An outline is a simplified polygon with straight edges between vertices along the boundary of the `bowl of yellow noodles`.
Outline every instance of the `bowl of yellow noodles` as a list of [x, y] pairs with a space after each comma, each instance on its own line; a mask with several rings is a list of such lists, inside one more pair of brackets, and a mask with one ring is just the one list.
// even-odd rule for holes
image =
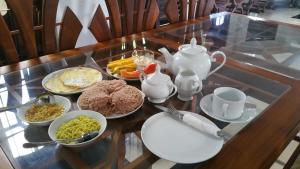
[[98, 132], [99, 134], [95, 137], [91, 139], [84, 142], [79, 143], [75, 141], [65, 142], [57, 142], [60, 144], [69, 147], [80, 147], [88, 145], [96, 141], [99, 136], [105, 131], [107, 124], [106, 118], [101, 114], [97, 112], [88, 110], [80, 110], [78, 111], [72, 111], [54, 120], [51, 124], [48, 130], [49, 135], [52, 140], [69, 139], [74, 139], [79, 138], [85, 134], [88, 133]]
[[25, 106], [23, 106], [17, 109], [17, 114], [18, 118], [27, 123], [31, 125], [40, 126], [49, 126], [53, 120], [67, 113], [71, 108], [71, 103], [69, 99], [65, 97], [57, 95], [53, 95], [53, 99], [51, 99], [49, 103], [39, 104], [33, 104]]

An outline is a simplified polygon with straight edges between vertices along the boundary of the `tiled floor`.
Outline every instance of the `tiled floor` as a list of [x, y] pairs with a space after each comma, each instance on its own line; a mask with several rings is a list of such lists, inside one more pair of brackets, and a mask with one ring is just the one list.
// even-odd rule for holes
[[[296, 141], [292, 141], [281, 154], [277, 160], [271, 167], [270, 169], [283, 169], [285, 164], [286, 164], [289, 159], [299, 144], [300, 143]], [[299, 158], [298, 160], [300, 160]]]

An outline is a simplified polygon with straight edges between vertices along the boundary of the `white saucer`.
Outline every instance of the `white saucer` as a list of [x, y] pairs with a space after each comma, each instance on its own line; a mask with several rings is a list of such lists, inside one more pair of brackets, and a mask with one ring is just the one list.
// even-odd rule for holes
[[203, 112], [209, 116], [220, 121], [231, 123], [244, 123], [248, 122], [254, 118], [257, 114], [256, 110], [250, 109], [252, 110], [248, 110], [245, 108], [243, 113], [242, 114], [240, 118], [234, 119], [225, 119], [219, 116], [212, 112], [212, 100], [213, 94], [210, 94], [203, 97], [200, 102], [200, 106]]
[[[224, 143], [224, 140], [201, 132], [185, 124], [170, 117], [167, 113], [162, 112], [149, 117], [143, 125], [141, 130], [141, 134], [142, 140], [145, 146], [154, 154], [161, 158], [178, 163], [196, 163], [204, 161], [209, 159], [215, 156], [221, 149]], [[190, 113], [194, 116], [212, 125], [216, 126], [215, 124], [206, 118], [198, 114], [184, 111], [179, 112], [186, 113]]]

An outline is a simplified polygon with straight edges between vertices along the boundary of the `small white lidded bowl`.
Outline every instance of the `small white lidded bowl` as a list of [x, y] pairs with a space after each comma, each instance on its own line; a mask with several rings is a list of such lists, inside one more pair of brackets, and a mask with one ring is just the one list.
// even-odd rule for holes
[[[28, 106], [23, 106], [17, 109], [17, 114], [18, 118], [27, 123], [31, 125], [40, 126], [49, 126], [53, 120], [54, 121], [58, 117], [48, 120], [43, 121], [31, 122], [27, 120], [26, 121], [25, 115], [28, 109], [29, 109], [34, 105], [26, 105]], [[56, 103], [60, 104], [64, 107], [64, 111], [61, 116], [68, 112], [69, 111], [71, 107], [71, 103], [69, 99], [65, 97], [57, 95], [54, 95], [54, 101], [51, 101], [50, 99], [50, 103]]]
[[67, 144], [67, 143], [58, 142], [58, 143], [67, 147], [74, 147], [72, 148], [78, 147], [82, 147], [90, 144], [97, 140], [98, 137], [105, 131], [107, 124], [106, 118], [101, 114], [97, 112], [88, 110], [79, 110], [77, 111], [72, 111], [54, 120], [51, 124], [48, 130], [48, 133], [51, 139], [55, 141], [56, 139], [57, 141], [56, 134], [56, 133], [59, 127], [64, 124], [72, 120], [81, 115], [83, 115], [87, 116], [96, 120], [100, 123], [100, 127], [98, 135], [90, 140], [80, 143], [71, 143]]

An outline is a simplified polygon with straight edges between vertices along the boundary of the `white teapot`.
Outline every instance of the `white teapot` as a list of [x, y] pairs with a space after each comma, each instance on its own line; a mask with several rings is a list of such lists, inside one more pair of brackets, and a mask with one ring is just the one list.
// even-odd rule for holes
[[155, 103], [162, 103], [164, 102], [171, 97], [176, 94], [177, 90], [177, 88], [173, 83], [170, 77], [167, 75], [160, 72], [160, 67], [158, 64], [156, 67], [156, 71], [150, 75], [144, 76], [144, 78], [143, 80], [141, 76], [140, 78], [142, 85], [141, 84], [142, 91], [148, 98], [149, 101]]
[[[169, 52], [166, 48], [162, 48], [158, 50], [164, 55], [164, 56], [167, 63], [167, 66], [170, 71], [176, 76], [179, 72], [179, 68], [188, 69], [190, 69], [194, 71], [198, 76], [200, 80], [203, 80], [218, 70], [225, 64], [226, 60], [226, 55], [222, 52], [218, 51], [214, 52], [210, 57], [207, 53], [207, 49], [204, 46], [198, 45], [196, 39], [192, 37], [190, 44], [186, 44], [182, 45], [177, 49], [179, 50], [176, 54], [172, 55]], [[214, 57], [219, 54], [223, 57], [223, 61], [218, 67], [211, 71], [210, 70], [211, 66], [211, 62], [216, 60]]]

